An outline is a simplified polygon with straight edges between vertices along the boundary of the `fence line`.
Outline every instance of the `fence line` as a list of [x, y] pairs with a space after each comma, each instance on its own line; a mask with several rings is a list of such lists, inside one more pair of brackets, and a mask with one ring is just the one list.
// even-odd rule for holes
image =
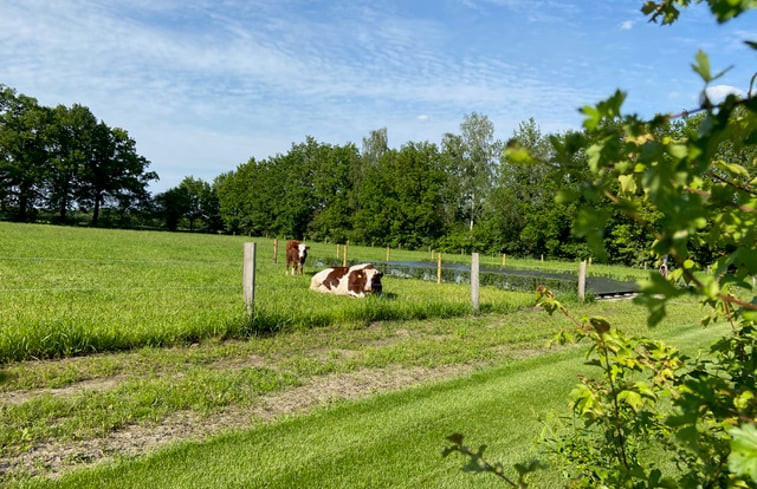
[[[94, 287], [34, 287], [0, 288], [0, 293], [46, 292], [67, 292], [127, 291], [194, 290], [238, 290], [238, 286], [230, 285], [185, 286], [181, 285], [173, 286], [166, 286]], [[116, 263], [131, 264], [164, 264], [168, 263], [194, 265], [222, 265], [232, 267], [239, 267], [238, 261], [226, 261], [172, 260], [145, 260], [106, 258], [64, 258], [34, 257], [0, 256], [0, 260], [15, 261], [66, 262]], [[582, 300], [585, 296], [587, 262], [583, 261], [579, 268], [578, 295]], [[442, 251], [432, 251], [437, 266], [436, 283], [442, 283]], [[263, 284], [260, 291], [266, 292], [274, 290], [285, 290], [292, 287], [285, 285], [270, 286]], [[347, 259], [348, 243], [337, 247], [343, 260]], [[502, 265], [506, 266], [507, 254], [502, 254]], [[390, 258], [390, 248], [386, 247], [387, 258]], [[471, 255], [471, 275], [473, 274], [473, 259]], [[471, 286], [473, 287], [473, 277], [471, 276]], [[475, 309], [475, 301], [472, 296], [472, 301]]]
[[[87, 291], [91, 292], [100, 291], [123, 291], [146, 290], [154, 291], [165, 290], [210, 290], [233, 289], [237, 289], [239, 286], [222, 285], [218, 286], [178, 286], [156, 287], [55, 287], [33, 288], [0, 288], [0, 293], [5, 292], [50, 292], [73, 291], [80, 292]], [[283, 289], [286, 287], [278, 287]]]
[[117, 263], [149, 263], [164, 264], [168, 263], [191, 264], [206, 264], [210, 265], [225, 264], [230, 264], [237, 265], [237, 263], [225, 260], [208, 261], [198, 260], [185, 260], [165, 259], [145, 260], [110, 258], [63, 258], [41, 257], [22, 257], [0, 256], [0, 261], [6, 260], [9, 261], [41, 261], [60, 262], [64, 261], [79, 262], [102, 262], [106, 263], [110, 262]]

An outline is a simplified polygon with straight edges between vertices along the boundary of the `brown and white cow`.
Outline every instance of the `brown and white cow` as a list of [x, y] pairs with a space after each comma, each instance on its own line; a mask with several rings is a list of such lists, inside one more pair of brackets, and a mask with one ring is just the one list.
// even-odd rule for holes
[[364, 298], [366, 293], [381, 294], [382, 290], [381, 278], [384, 274], [378, 270], [371, 264], [362, 264], [349, 267], [334, 267], [325, 269], [317, 273], [312, 277], [310, 288], [316, 291], [360, 298]]
[[291, 265], [291, 270], [293, 277], [298, 272], [302, 275], [304, 272], [304, 264], [307, 257], [307, 252], [310, 248], [310, 247], [296, 240], [289, 240], [286, 245], [286, 268], [285, 272], [288, 276]]

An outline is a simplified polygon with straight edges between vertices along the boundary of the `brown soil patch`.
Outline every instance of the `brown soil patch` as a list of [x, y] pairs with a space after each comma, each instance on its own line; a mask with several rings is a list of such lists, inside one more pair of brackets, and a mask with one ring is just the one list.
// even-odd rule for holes
[[106, 390], [115, 387], [122, 379], [121, 375], [116, 377], [102, 378], [82, 381], [62, 388], [53, 388], [37, 389], [25, 391], [16, 391], [0, 392], [0, 404], [18, 405], [43, 395], [48, 394], [61, 397], [68, 397], [80, 392], [90, 390]]

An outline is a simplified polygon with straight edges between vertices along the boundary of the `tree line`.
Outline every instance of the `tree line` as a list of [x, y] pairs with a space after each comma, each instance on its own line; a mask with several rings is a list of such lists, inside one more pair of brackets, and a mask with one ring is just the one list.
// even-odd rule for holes
[[128, 214], [142, 210], [151, 198], [147, 188], [150, 181], [159, 179], [157, 174], [147, 170], [150, 163], [136, 152], [136, 143], [124, 129], [110, 127], [96, 118], [88, 108], [80, 105], [49, 107], [41, 106], [34, 98], [16, 93], [14, 89], [0, 84], [0, 215], [5, 219], [21, 221], [35, 221], [44, 211], [52, 222], [65, 223], [69, 221], [69, 213], [74, 209], [87, 211], [94, 226], [99, 225], [101, 210], [106, 207], [116, 211], [124, 221]]
[[[450, 252], [477, 252], [574, 259], [589, 256], [586, 240], [571, 233], [582, 201], [580, 190], [589, 173], [588, 156], [579, 149], [583, 131], [544, 135], [533, 118], [521, 123], [506, 143], [494, 137], [494, 124], [484, 114], [466, 114], [457, 133], [444, 133], [440, 143], [408, 142], [397, 148], [389, 148], [387, 128], [371, 131], [359, 148], [353, 143], [333, 146], [308, 137], [302, 143], [293, 143], [287, 153], [248, 161], [208, 182], [187, 175], [180, 184], [154, 196], [146, 188], [159, 176], [149, 169], [150, 162], [136, 152], [136, 143], [125, 130], [108, 126], [83, 105], [47, 107], [0, 84], [0, 219], [76, 224], [84, 217], [93, 226], [135, 227], [304, 239], [417, 249], [432, 248]], [[609, 260], [633, 265], [645, 262], [653, 234], [607, 204], [604, 238]], [[687, 123], [669, 125], [660, 136], [679, 136]]]

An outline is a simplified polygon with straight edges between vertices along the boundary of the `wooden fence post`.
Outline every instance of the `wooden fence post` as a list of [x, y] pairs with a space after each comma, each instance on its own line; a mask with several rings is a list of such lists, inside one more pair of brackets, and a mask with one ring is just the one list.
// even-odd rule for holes
[[471, 269], [470, 273], [471, 291], [471, 295], [472, 305], [474, 312], [479, 312], [479, 253], [472, 253]]
[[343, 247], [343, 266], [347, 267], [348, 255], [349, 240], [347, 240], [347, 241]]
[[586, 260], [582, 260], [579, 265], [578, 284], [578, 296], [581, 301], [585, 301], [586, 279], [586, 270], [587, 264]]
[[441, 251], [437, 253], [437, 284], [441, 284], [442, 278], [442, 253]]
[[340, 244], [336, 244], [336, 255], [337, 261], [340, 257]]
[[244, 298], [247, 309], [249, 315], [252, 316], [254, 309], [255, 279], [256, 245], [253, 241], [252, 243], [244, 243], [243, 264], [243, 290]]
[[278, 240], [276, 237], [273, 242], [273, 263], [275, 264], [277, 263], [278, 247]]
[[387, 245], [386, 250], [386, 260], [387, 262], [390, 261], [390, 249]]
[[502, 254], [502, 268], [506, 268], [507, 254]]

